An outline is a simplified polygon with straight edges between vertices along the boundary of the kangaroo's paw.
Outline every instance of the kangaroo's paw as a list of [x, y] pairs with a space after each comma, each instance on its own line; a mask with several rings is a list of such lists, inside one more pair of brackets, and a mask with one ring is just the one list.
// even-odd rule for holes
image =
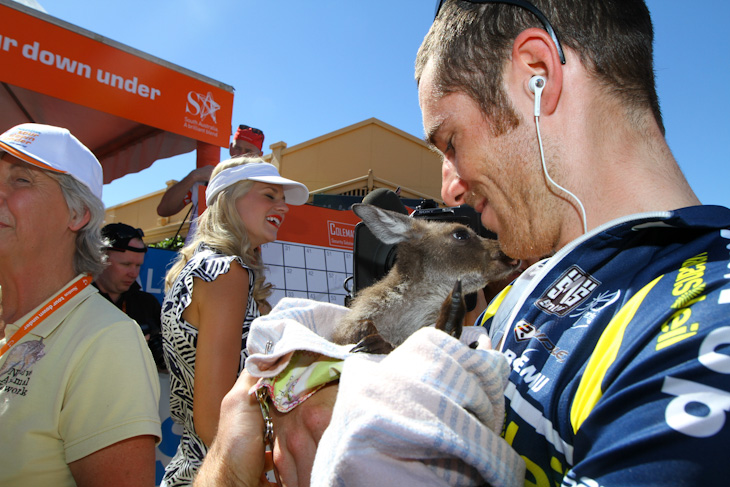
[[461, 336], [463, 320], [466, 314], [466, 306], [462, 290], [461, 281], [457, 280], [451, 292], [441, 306], [440, 312], [435, 327], [457, 338]]
[[349, 352], [353, 353], [389, 354], [394, 348], [391, 344], [384, 339], [381, 335], [376, 333], [376, 334], [369, 335], [360, 340]]

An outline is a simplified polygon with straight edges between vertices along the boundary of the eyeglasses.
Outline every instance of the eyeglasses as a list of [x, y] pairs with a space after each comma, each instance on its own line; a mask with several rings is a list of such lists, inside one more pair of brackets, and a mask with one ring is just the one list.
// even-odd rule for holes
[[[544, 28], [551, 37], [556, 47], [562, 64], [566, 63], [562, 47], [555, 31], [545, 15], [536, 7], [526, 0], [465, 0], [471, 3], [483, 4], [490, 3], [497, 3], [513, 5], [520, 7], [529, 11], [538, 18], [543, 25]], [[438, 0], [437, 2], [434, 19], [438, 16], [440, 9], [446, 0]]]

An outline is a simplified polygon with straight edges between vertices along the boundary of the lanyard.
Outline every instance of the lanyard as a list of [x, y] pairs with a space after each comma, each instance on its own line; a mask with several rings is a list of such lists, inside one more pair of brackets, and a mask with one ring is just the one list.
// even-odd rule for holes
[[65, 303], [78, 294], [90, 284], [92, 280], [91, 276], [83, 275], [71, 283], [66, 289], [62, 290], [59, 294], [47, 301], [47, 305], [43, 307], [38, 311], [22, 326], [7, 341], [0, 350], [0, 357], [4, 354], [16, 343], [54, 312], [61, 308]]

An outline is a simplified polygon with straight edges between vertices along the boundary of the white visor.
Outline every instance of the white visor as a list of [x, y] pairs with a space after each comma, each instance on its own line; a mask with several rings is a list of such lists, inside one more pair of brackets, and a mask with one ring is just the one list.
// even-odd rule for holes
[[290, 205], [302, 205], [306, 203], [309, 197], [309, 191], [305, 185], [296, 181], [281, 177], [274, 165], [262, 162], [263, 163], [249, 163], [225, 169], [212, 178], [209, 183], [206, 190], [206, 204], [211, 207], [217, 195], [226, 188], [240, 181], [249, 180], [279, 185], [283, 186], [286, 203]]

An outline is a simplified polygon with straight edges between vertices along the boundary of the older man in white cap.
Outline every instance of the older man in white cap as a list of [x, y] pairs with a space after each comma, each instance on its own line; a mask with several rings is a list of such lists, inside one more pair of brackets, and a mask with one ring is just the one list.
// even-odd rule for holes
[[155, 365], [138, 326], [88, 285], [104, 266], [100, 228], [103, 217], [101, 166], [93, 154], [66, 129], [38, 124], [22, 124], [0, 134], [0, 285], [3, 289], [0, 316], [0, 480], [1, 486], [154, 485], [154, 446], [161, 433], [158, 412], [159, 386]]

